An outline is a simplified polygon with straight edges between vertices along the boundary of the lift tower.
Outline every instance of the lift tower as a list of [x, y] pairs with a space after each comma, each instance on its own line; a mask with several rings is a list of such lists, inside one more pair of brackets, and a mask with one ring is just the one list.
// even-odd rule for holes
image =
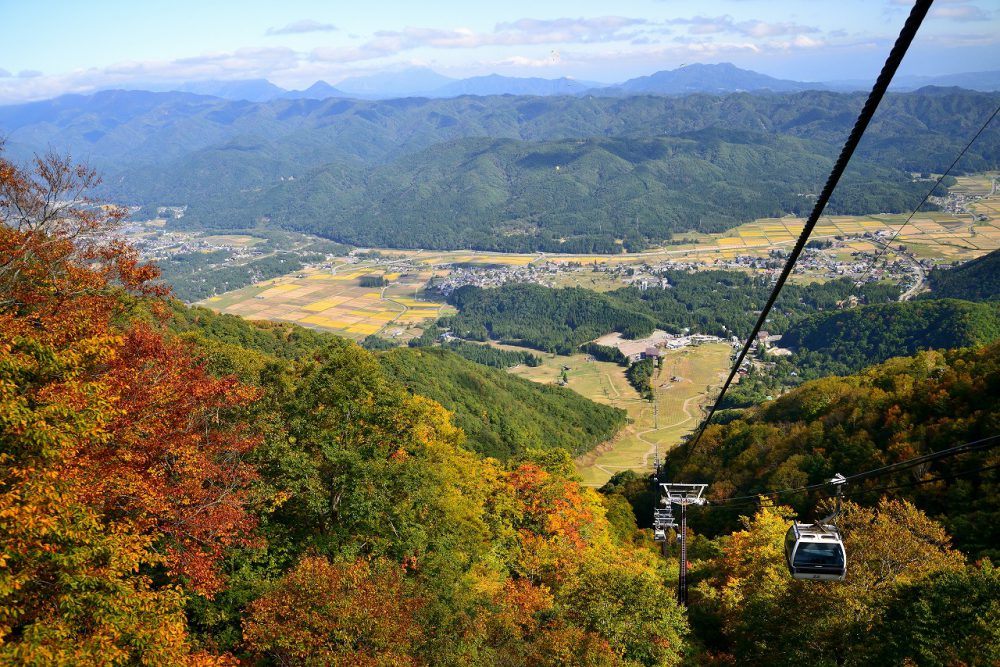
[[679, 505], [681, 509], [681, 519], [678, 537], [680, 544], [680, 562], [678, 586], [678, 603], [687, 606], [687, 584], [686, 580], [687, 568], [687, 560], [686, 529], [687, 525], [686, 510], [687, 506], [692, 504], [699, 505], [704, 504], [705, 500], [703, 493], [708, 484], [662, 483], [662, 487], [668, 507], [673, 504]]

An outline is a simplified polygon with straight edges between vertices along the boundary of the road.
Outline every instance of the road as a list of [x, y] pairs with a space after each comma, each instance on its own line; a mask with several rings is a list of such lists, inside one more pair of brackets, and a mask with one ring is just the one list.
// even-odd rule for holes
[[916, 273], [919, 278], [916, 283], [899, 296], [899, 301], [907, 301], [923, 290], [926, 282], [926, 272], [924, 268], [916, 258], [907, 253], [899, 253], [899, 255], [906, 258], [914, 268]]

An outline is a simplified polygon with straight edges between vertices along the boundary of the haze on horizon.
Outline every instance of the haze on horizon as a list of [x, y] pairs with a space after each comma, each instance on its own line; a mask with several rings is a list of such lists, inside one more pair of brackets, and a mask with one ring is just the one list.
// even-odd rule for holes
[[[265, 78], [285, 88], [304, 88], [321, 79], [334, 85], [346, 78], [422, 65], [455, 79], [496, 73], [508, 76], [564, 77], [611, 83], [695, 62], [727, 62], [776, 77], [808, 81], [874, 78], [910, 8], [908, 0], [802, 2], [793, 0], [707, 0], [695, 6], [673, 0], [625, 0], [615, 3], [553, 1], [542, 4], [520, 0], [485, 5], [450, 1], [427, 5], [399, 2], [336, 4], [309, 0], [208, 3], [187, 0], [166, 1], [30, 4], [0, 0], [5, 20], [5, 52], [0, 60], [0, 105], [117, 87], [163, 86], [188, 81]], [[899, 75], [938, 75], [996, 69], [1000, 59], [1000, 0], [937, 0]]]

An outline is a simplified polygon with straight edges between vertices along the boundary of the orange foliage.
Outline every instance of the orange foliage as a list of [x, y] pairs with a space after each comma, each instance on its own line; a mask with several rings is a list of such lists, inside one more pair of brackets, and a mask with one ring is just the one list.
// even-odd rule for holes
[[75, 460], [75, 472], [84, 482], [80, 498], [119, 522], [129, 522], [137, 530], [163, 536], [166, 562], [172, 572], [188, 578], [195, 589], [206, 594], [220, 589], [221, 581], [213, 568], [227, 544], [244, 543], [255, 522], [245, 510], [247, 486], [257, 475], [242, 457], [257, 443], [255, 438], [247, 437], [241, 427], [225, 425], [225, 412], [256, 399], [258, 390], [241, 385], [231, 378], [217, 379], [208, 376], [183, 345], [168, 341], [141, 324], [128, 331], [113, 361], [105, 367], [102, 379], [107, 391], [104, 395], [115, 415], [106, 426], [107, 439], [99, 446], [86, 449]]
[[419, 664], [411, 656], [421, 632], [413, 617], [423, 603], [408, 592], [402, 568], [386, 561], [371, 562], [361, 559], [351, 563], [332, 564], [324, 558], [308, 557], [280, 581], [276, 589], [251, 604], [244, 625], [244, 638], [249, 649], [257, 654], [270, 656], [283, 665], [317, 664], [359, 667]]
[[522, 547], [521, 572], [534, 579], [554, 584], [572, 575], [572, 566], [583, 550], [587, 548], [595, 522], [593, 506], [582, 494], [579, 484], [553, 475], [533, 464], [524, 464], [509, 473], [508, 480], [516, 502], [515, 511], [519, 517], [519, 535]]
[[0, 158], [0, 555], [0, 656], [36, 663], [111, 664], [142, 660], [166, 664], [214, 661], [212, 656], [190, 654], [182, 608], [183, 596], [177, 587], [156, 588], [142, 572], [157, 566], [208, 595], [221, 585], [215, 569], [225, 547], [241, 540], [254, 525], [244, 506], [254, 471], [241, 458], [256, 442], [227, 422], [227, 411], [252, 401], [257, 394], [232, 380], [210, 378], [187, 348], [163, 338], [150, 327], [129, 322], [129, 308], [135, 296], [157, 295], [164, 290], [147, 284], [157, 269], [140, 264], [132, 248], [106, 235], [125, 212], [97, 206], [81, 197], [83, 190], [98, 183], [93, 171], [71, 165], [68, 159], [45, 156], [30, 175]]

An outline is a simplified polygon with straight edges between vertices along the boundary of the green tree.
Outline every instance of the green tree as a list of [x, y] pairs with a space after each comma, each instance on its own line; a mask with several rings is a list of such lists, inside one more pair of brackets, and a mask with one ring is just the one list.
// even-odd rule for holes
[[901, 586], [880, 620], [872, 627], [870, 635], [878, 638], [873, 662], [880, 664], [913, 664], [923, 667], [965, 664], [970, 665], [986, 665], [1000, 663], [1000, 571], [987, 560], [980, 565], [936, 574], [925, 580]]

